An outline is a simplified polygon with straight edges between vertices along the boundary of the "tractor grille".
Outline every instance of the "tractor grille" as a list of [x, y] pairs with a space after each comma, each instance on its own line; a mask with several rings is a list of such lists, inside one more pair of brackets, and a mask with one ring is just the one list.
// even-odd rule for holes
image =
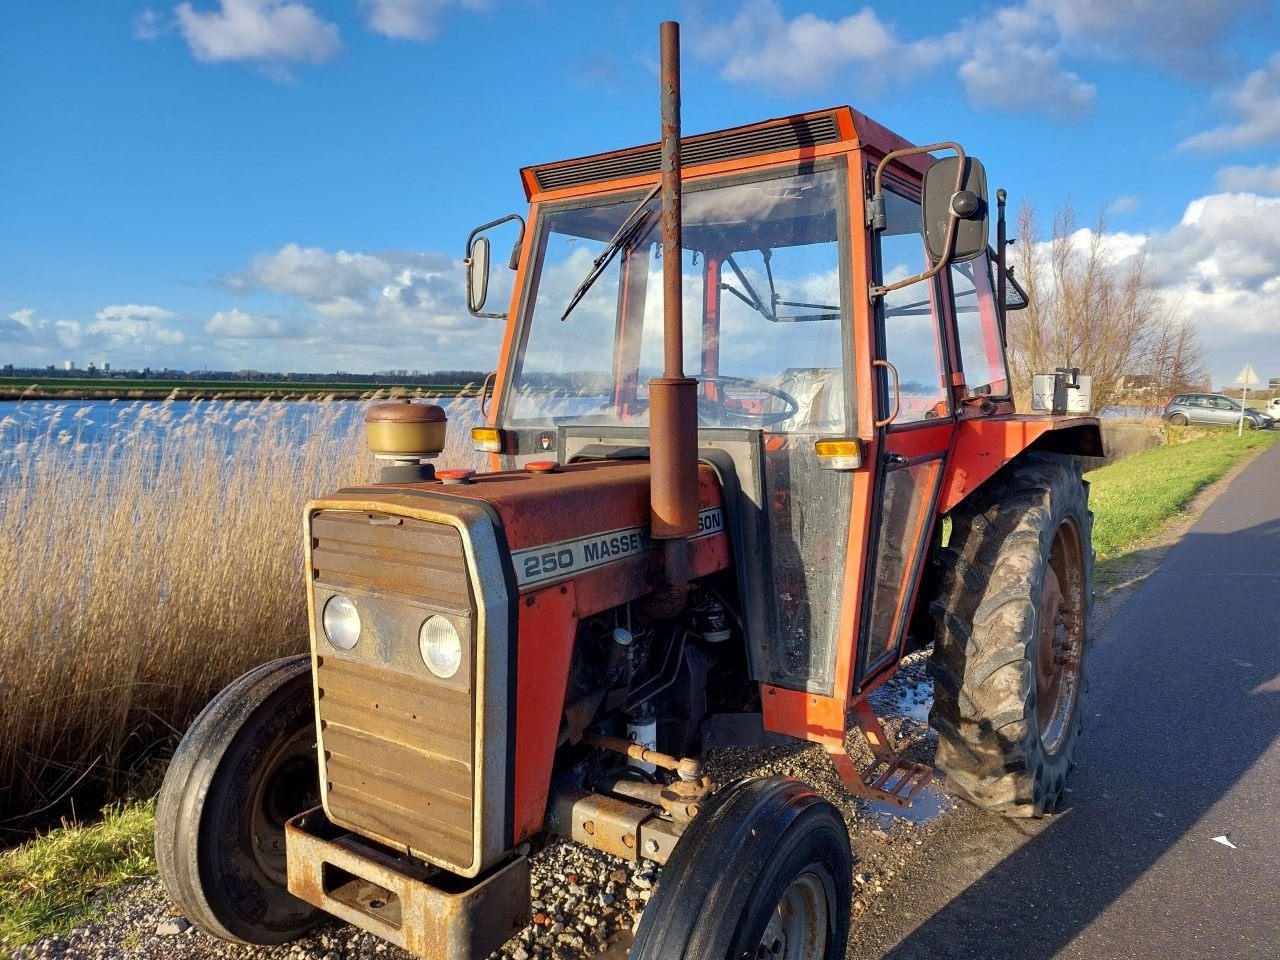
[[[452, 681], [441, 681], [428, 672], [418, 652], [418, 628], [430, 613], [448, 613], [466, 642], [473, 636], [471, 599], [464, 551], [459, 533], [447, 525], [349, 512], [323, 511], [312, 519], [312, 567], [317, 617], [329, 597], [339, 592], [353, 598], [362, 617], [361, 639], [350, 652], [331, 648], [318, 626], [316, 679], [326, 808], [333, 822], [447, 868], [468, 869], [475, 861], [475, 715], [472, 685], [462, 669]], [[474, 662], [473, 652], [464, 654], [464, 666]]]
[[[682, 166], [690, 167], [838, 142], [841, 138], [835, 113], [827, 113], [805, 118], [794, 118], [767, 125], [686, 138], [681, 141]], [[539, 188], [545, 191], [655, 173], [660, 171], [660, 145], [654, 144], [617, 154], [598, 156], [537, 168], [534, 172]]]

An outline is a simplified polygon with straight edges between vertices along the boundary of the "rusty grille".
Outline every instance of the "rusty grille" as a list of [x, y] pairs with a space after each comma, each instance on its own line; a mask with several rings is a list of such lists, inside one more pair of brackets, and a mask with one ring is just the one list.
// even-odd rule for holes
[[471, 598], [461, 537], [452, 527], [415, 520], [326, 511], [312, 518], [312, 561], [318, 611], [325, 598], [338, 590], [353, 596], [362, 615], [362, 638], [352, 651], [338, 652], [319, 640], [316, 680], [328, 813], [337, 823], [441, 865], [465, 870], [474, 863], [475, 719], [471, 685], [461, 677], [442, 683], [427, 672], [417, 650], [417, 628], [428, 611], [447, 611], [470, 617]]
[[[681, 142], [682, 164], [691, 167], [759, 155], [839, 142], [840, 135], [838, 122], [834, 112], [803, 118], [794, 118], [764, 126], [685, 138]], [[654, 144], [617, 154], [595, 156], [535, 169], [536, 180], [542, 191], [655, 173], [660, 171], [660, 145]]]

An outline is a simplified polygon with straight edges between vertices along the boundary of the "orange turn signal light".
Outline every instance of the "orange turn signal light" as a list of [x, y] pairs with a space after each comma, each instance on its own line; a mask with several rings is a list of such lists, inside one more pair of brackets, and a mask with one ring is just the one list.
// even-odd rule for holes
[[863, 463], [863, 446], [861, 440], [854, 438], [822, 439], [815, 442], [815, 450], [821, 467], [836, 470], [850, 470], [860, 468]]
[[484, 427], [476, 427], [471, 429], [471, 435], [475, 451], [494, 453], [500, 453], [502, 444], [501, 432], [498, 428]]

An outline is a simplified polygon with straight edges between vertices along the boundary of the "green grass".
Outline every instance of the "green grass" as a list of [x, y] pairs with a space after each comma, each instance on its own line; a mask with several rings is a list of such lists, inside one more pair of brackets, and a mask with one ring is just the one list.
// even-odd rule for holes
[[63, 931], [92, 915], [91, 895], [154, 872], [153, 843], [155, 800], [116, 805], [104, 811], [102, 820], [91, 825], [67, 825], [0, 854], [0, 948], [10, 950], [48, 933]]
[[1225, 429], [1179, 442], [1186, 432], [1171, 427], [1170, 443], [1088, 473], [1087, 478], [1091, 483], [1090, 506], [1094, 512], [1093, 543], [1097, 558], [1096, 578], [1103, 581], [1123, 562], [1123, 558], [1177, 515], [1197, 493], [1221, 477], [1240, 460], [1280, 439], [1280, 431], [1248, 432], [1241, 437]]

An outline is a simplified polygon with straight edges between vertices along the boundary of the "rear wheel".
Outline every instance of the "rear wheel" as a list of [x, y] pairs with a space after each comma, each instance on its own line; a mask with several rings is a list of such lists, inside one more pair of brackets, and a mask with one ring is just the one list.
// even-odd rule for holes
[[158, 872], [167, 892], [186, 917], [201, 930], [225, 940], [266, 945], [294, 940], [324, 918], [324, 914], [287, 892], [284, 821], [319, 803], [314, 710], [309, 656], [299, 656], [267, 663], [233, 681], [210, 702], [187, 731], [170, 764], [157, 803], [155, 836]]
[[740, 781], [719, 791], [696, 818], [678, 844], [644, 913], [629, 955], [630, 960], [725, 960], [741, 958], [785, 958], [789, 960], [841, 960], [845, 955], [851, 905], [851, 856], [846, 825], [837, 810], [803, 783], [781, 777]]
[[977, 805], [1011, 816], [1040, 816], [1056, 806], [1070, 770], [1081, 723], [1092, 579], [1091, 518], [1087, 505], [1087, 488], [1076, 461], [1060, 455], [1029, 453], [953, 511], [950, 544], [939, 553], [943, 569], [939, 598], [931, 607], [938, 623], [932, 667], [935, 678], [935, 702], [929, 721], [939, 734], [936, 764], [947, 776], [949, 787]]
[[1176, 413], [1170, 416], [1170, 423], [1180, 426], [1184, 426], [1187, 425], [1188, 421], [1187, 417], [1180, 413]]

